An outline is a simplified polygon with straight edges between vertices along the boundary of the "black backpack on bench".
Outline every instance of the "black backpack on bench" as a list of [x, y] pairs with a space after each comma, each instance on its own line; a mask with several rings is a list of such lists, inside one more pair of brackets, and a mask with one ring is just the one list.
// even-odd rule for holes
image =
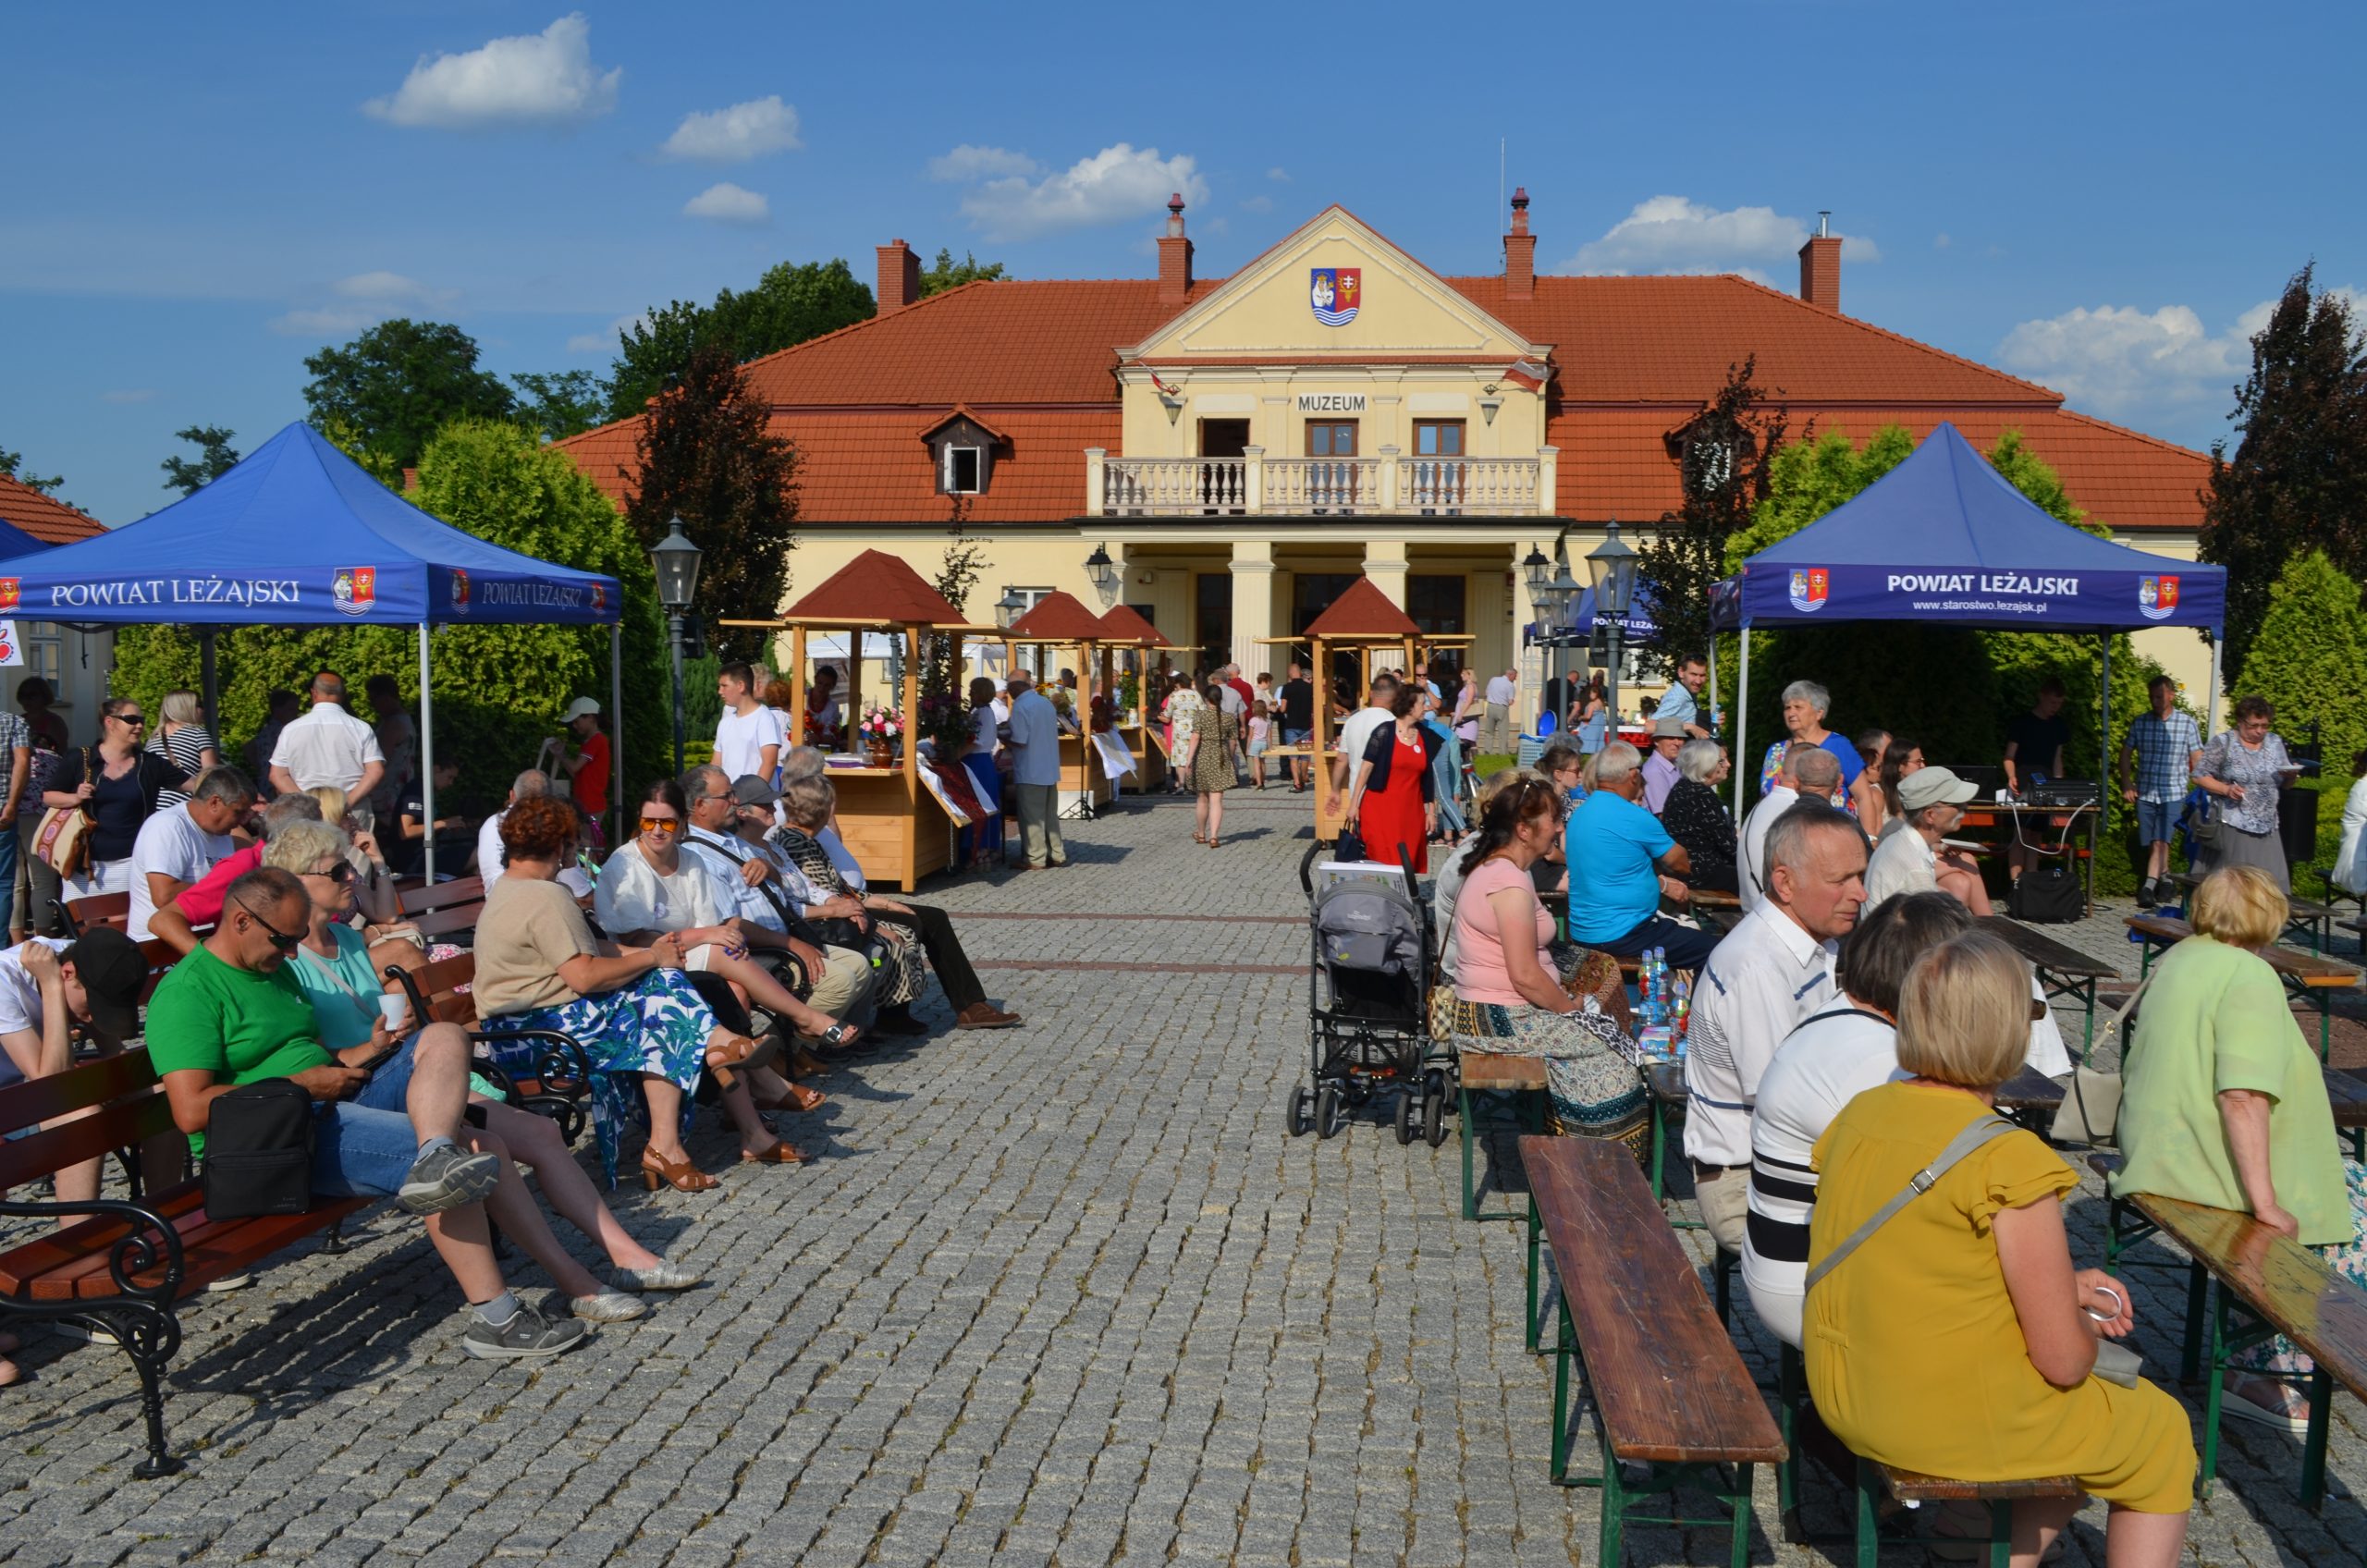
[[208, 1219], [226, 1219], [308, 1213], [313, 1206], [310, 1176], [314, 1148], [313, 1103], [310, 1093], [288, 1078], [271, 1078], [231, 1089], [211, 1101], [202, 1177], [203, 1205]]

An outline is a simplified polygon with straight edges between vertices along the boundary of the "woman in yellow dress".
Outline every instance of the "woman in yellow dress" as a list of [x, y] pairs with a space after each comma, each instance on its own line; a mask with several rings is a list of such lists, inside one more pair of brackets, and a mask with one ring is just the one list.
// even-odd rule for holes
[[[2180, 1558], [2196, 1457], [2186, 1414], [2171, 1396], [2145, 1382], [2128, 1389], [2092, 1377], [2099, 1336], [2119, 1339], [2131, 1329], [2130, 1292], [2102, 1270], [2073, 1270], [2059, 1202], [2078, 1178], [2035, 1134], [2017, 1130], [1979, 1146], [1889, 1219], [1807, 1293], [1804, 1352], [1809, 1388], [1825, 1424], [1857, 1453], [1897, 1468], [1975, 1482], [2069, 1475], [2111, 1505], [2108, 1552], [2113, 1568], [2167, 1568]], [[1998, 937], [1975, 930], [1949, 939], [1917, 962], [1902, 990], [1896, 1047], [1901, 1068], [1914, 1076], [1857, 1095], [1815, 1146], [1820, 1181], [1811, 1234], [1812, 1268], [1898, 1193], [1967, 1126], [1993, 1109], [1995, 1087], [2017, 1072], [2027, 1052], [2031, 976], [2020, 959]], [[2034, 1500], [2016, 1505], [2011, 1552], [2015, 1568], [2030, 1568], [2079, 1506], [2078, 1500]]]

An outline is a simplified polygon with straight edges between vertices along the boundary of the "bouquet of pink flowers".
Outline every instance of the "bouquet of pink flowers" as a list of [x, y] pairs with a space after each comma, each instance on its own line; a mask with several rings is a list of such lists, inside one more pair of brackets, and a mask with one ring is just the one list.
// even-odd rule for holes
[[865, 714], [857, 730], [867, 741], [885, 743], [902, 734], [902, 719], [900, 712], [883, 707], [873, 707]]

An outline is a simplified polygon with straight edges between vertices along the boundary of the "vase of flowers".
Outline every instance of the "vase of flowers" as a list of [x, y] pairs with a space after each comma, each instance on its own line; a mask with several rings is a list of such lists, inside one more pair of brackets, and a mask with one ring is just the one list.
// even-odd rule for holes
[[894, 741], [902, 735], [903, 727], [901, 714], [886, 707], [874, 707], [864, 715], [858, 729], [865, 741], [869, 766], [885, 768], [892, 766], [894, 758]]

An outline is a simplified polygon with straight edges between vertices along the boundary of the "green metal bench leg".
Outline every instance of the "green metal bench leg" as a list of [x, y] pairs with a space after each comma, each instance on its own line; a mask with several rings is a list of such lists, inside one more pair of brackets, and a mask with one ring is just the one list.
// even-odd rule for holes
[[1722, 1327], [1730, 1327], [1730, 1316], [1733, 1275], [1739, 1256], [1720, 1247], [1714, 1247], [1712, 1263], [1714, 1307]]
[[2322, 1505], [2324, 1490], [2324, 1475], [2332, 1390], [2330, 1375], [2322, 1370], [2313, 1371], [2309, 1386], [2311, 1414], [2304, 1441], [2300, 1500], [2305, 1508], [2314, 1513]]
[[2210, 1280], [2206, 1269], [2199, 1261], [2189, 1265], [2187, 1320], [2182, 1349], [2181, 1379], [2189, 1382], [2199, 1377], [2199, 1366]]
[[1540, 1329], [1539, 1319], [1539, 1301], [1540, 1287], [1540, 1224], [1538, 1205], [1532, 1191], [1527, 1205], [1527, 1304], [1525, 1323], [1527, 1350], [1533, 1354], [1539, 1352]]
[[1601, 1523], [1600, 1536], [1599, 1562], [1613, 1565], [1622, 1563], [1624, 1557], [1624, 1514], [1625, 1501], [1619, 1464], [1606, 1434], [1601, 1440]]
[[1468, 1087], [1458, 1083], [1458, 1116], [1462, 1159], [1463, 1214], [1465, 1220], [1477, 1220], [1477, 1196], [1474, 1184], [1474, 1096]]
[[1804, 1368], [1800, 1353], [1790, 1344], [1779, 1344], [1778, 1425], [1787, 1455], [1777, 1465], [1779, 1524], [1786, 1532], [1800, 1531], [1797, 1517], [1799, 1468], [1798, 1426]]
[[1860, 1456], [1857, 1461], [1855, 1485], [1855, 1556], [1858, 1568], [1877, 1568], [1879, 1554], [1876, 1500], [1879, 1485], [1872, 1465]]
[[1746, 1462], [1736, 1466], [1735, 1491], [1731, 1500], [1733, 1514], [1730, 1568], [1748, 1568], [1749, 1561], [1750, 1523], [1752, 1516], [1750, 1502], [1753, 1482], [1754, 1465]]
[[1665, 1183], [1665, 1163], [1667, 1141], [1666, 1115], [1663, 1107], [1654, 1098], [1651, 1109], [1650, 1153], [1649, 1176], [1651, 1194], [1656, 1205], [1663, 1201]]
[[1574, 1349], [1574, 1333], [1565, 1302], [1557, 1305], [1553, 1410], [1553, 1426], [1551, 1434], [1550, 1476], [1557, 1484], [1571, 1484], [1567, 1481], [1569, 1397], [1569, 1376]]
[[1993, 1500], [1989, 1503], [1990, 1540], [1989, 1561], [1990, 1568], [2010, 1568], [2011, 1545], [2013, 1527], [2013, 1501], [2006, 1500]]
[[2216, 1310], [2212, 1314], [2210, 1354], [2199, 1477], [2196, 1492], [2198, 1501], [2208, 1498], [2215, 1474], [2224, 1378], [2221, 1368], [2225, 1353], [2228, 1294], [2223, 1290], [2217, 1292]]

